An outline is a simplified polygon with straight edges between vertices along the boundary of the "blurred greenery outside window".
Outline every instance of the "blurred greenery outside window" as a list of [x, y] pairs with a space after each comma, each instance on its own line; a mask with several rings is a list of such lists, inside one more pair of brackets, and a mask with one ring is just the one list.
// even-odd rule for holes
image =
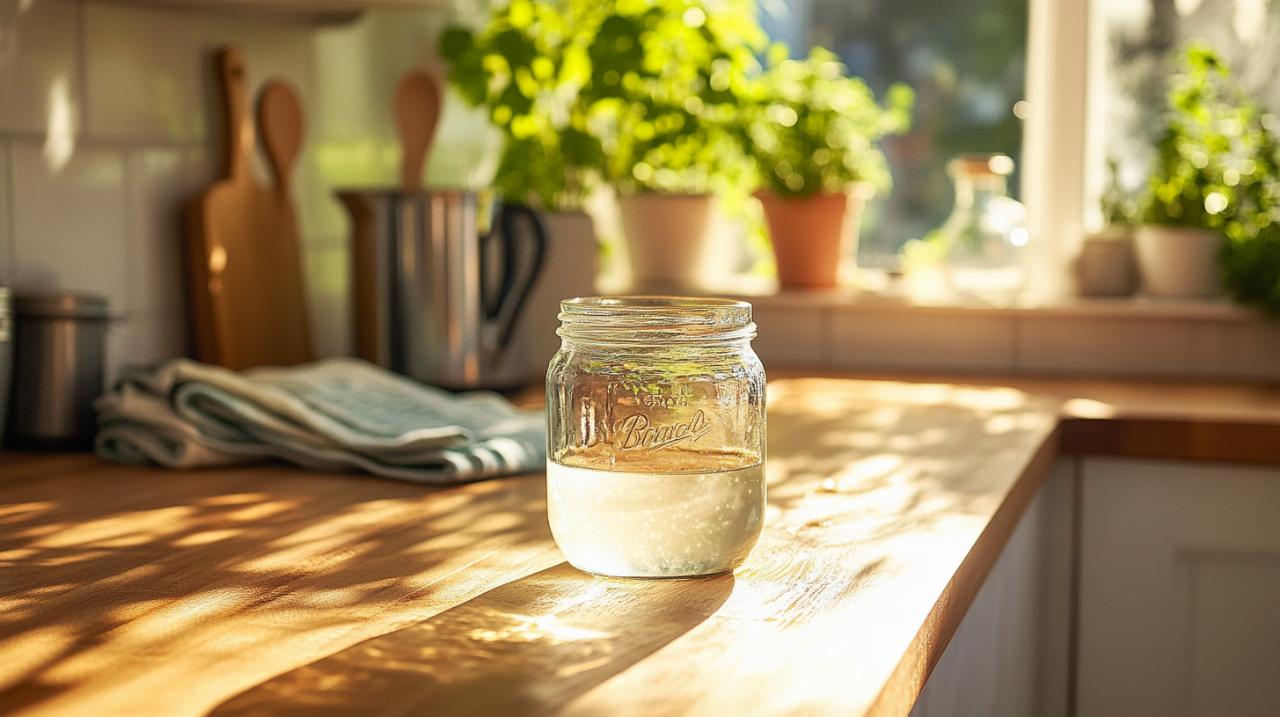
[[[1010, 155], [1020, 166], [1024, 85], [1029, 0], [760, 0], [760, 21], [772, 39], [788, 42], [796, 56], [806, 55], [811, 46], [825, 46], [836, 53], [853, 74], [864, 79], [880, 98], [895, 81], [907, 84], [917, 93], [910, 132], [882, 141], [894, 182], [890, 194], [877, 197], [868, 207], [861, 224], [857, 255], [859, 266], [895, 268], [899, 249], [908, 240], [921, 238], [945, 221], [954, 203], [954, 190], [945, 169], [948, 161], [959, 154], [997, 152]], [[1019, 172], [1009, 182], [1012, 196], [1019, 199]]]
[[1089, 84], [1087, 150], [1086, 226], [1094, 230], [1103, 224], [1102, 199], [1127, 201], [1126, 214], [1135, 212], [1136, 196], [1145, 187], [1165, 123], [1164, 118], [1169, 82], [1188, 45], [1199, 42], [1213, 49], [1231, 67], [1231, 80], [1266, 110], [1280, 114], [1280, 85], [1273, 80], [1280, 63], [1280, 3], [1273, 0], [1109, 0], [1093, 4], [1091, 51], [1097, 53], [1101, 61], [1093, 63]]

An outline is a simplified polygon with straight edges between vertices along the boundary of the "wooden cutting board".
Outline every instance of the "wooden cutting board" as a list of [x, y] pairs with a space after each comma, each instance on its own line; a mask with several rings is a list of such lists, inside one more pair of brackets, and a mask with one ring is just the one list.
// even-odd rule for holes
[[191, 204], [188, 220], [190, 285], [199, 360], [239, 370], [262, 365], [291, 365], [312, 359], [310, 332], [306, 309], [296, 217], [289, 191], [289, 175], [301, 144], [302, 124], [300, 107], [292, 91], [270, 91], [263, 96], [263, 128], [269, 135], [269, 155], [278, 186], [266, 188], [253, 177], [254, 130], [247, 98], [245, 63], [239, 49], [225, 46], [217, 55], [218, 77], [225, 101], [225, 116], [228, 130], [224, 176]]

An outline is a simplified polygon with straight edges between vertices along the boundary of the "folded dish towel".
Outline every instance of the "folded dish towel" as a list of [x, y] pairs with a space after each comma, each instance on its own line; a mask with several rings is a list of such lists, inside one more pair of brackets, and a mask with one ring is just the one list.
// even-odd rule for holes
[[333, 359], [291, 368], [259, 368], [242, 373], [178, 358], [124, 379], [95, 403], [98, 414], [97, 453], [112, 461], [184, 468], [223, 466], [277, 457], [317, 471], [361, 470], [385, 477], [429, 484], [450, 484], [542, 469], [546, 453], [543, 413], [519, 410], [497, 394], [482, 392], [457, 395], [422, 385], [356, 359]]

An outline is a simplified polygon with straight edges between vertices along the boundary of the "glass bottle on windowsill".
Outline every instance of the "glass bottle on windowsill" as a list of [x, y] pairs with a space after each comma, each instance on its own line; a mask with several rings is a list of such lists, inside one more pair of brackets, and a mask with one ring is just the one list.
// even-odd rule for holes
[[951, 214], [938, 232], [943, 249], [947, 281], [952, 291], [960, 296], [990, 303], [1005, 304], [1013, 302], [1023, 290], [1026, 279], [1025, 255], [1028, 238], [1025, 206], [1008, 196], [1007, 179], [1014, 169], [1013, 161], [1004, 154], [972, 154], [958, 157], [947, 165], [955, 187], [955, 205]]

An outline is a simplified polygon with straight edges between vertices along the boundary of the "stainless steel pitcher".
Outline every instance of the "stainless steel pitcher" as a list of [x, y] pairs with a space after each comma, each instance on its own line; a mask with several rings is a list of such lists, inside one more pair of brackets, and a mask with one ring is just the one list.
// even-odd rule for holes
[[520, 312], [542, 268], [546, 247], [545, 229], [539, 216], [525, 205], [487, 201], [485, 196], [473, 191], [432, 189], [418, 192], [395, 190], [350, 190], [337, 193], [352, 218], [353, 320], [357, 355], [389, 369], [428, 383], [455, 389], [516, 387], [528, 382], [527, 364], [507, 351]]

